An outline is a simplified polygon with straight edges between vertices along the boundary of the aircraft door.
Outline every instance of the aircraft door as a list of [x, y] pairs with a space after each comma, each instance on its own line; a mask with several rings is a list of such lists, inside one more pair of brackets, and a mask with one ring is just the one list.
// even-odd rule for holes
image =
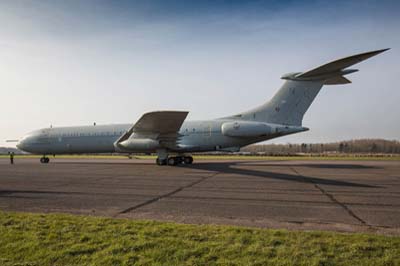
[[211, 144], [211, 138], [212, 130], [211, 123], [204, 122], [201, 126], [201, 138], [204, 145], [208, 149]]
[[203, 133], [206, 138], [208, 137], [212, 137], [211, 136], [212, 131], [211, 124], [206, 124], [205, 126], [204, 124], [204, 129]]

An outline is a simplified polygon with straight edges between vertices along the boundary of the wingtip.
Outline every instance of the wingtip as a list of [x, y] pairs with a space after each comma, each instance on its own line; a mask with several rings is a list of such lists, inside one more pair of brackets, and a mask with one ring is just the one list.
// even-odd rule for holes
[[375, 50], [367, 52], [366, 52], [359, 54], [348, 57], [349, 58], [356, 57], [360, 57], [363, 59], [360, 61], [363, 61], [369, 58], [377, 55], [391, 49], [392, 48], [387, 48], [383, 49]]
[[371, 53], [375, 53], [378, 54], [386, 51], [392, 49], [390, 48], [383, 48], [385, 49], [376, 50], [371, 52]]

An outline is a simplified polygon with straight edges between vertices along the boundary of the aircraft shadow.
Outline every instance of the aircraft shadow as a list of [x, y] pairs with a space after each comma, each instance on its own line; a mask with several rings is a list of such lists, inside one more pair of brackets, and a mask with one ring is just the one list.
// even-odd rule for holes
[[[133, 164], [130, 162], [97, 162], [93, 161], [88, 162], [70, 161], [56, 161], [50, 163], [57, 164], [62, 164], [81, 165], [112, 165], [127, 166], [131, 167]], [[155, 165], [155, 162], [151, 161], [153, 162], [144, 162], [142, 163], [134, 162], [134, 165]]]
[[[244, 175], [256, 177], [261, 178], [272, 179], [302, 183], [307, 183], [321, 185], [344, 186], [350, 187], [373, 188], [379, 188], [379, 186], [370, 185], [344, 181], [313, 177], [301, 175], [280, 173], [275, 172], [254, 170], [249, 169], [237, 168], [232, 166], [240, 166], [240, 163], [230, 162], [208, 162], [206, 163], [199, 163], [185, 166], [185, 167], [202, 170], [215, 171], [226, 174], [231, 174]], [[289, 167], [292, 165], [283, 165]]]
[[[383, 167], [353, 164], [303, 164], [271, 164], [269, 163], [264, 166], [272, 166], [277, 167], [281, 166], [302, 167], [314, 168], [327, 169], [380, 169]], [[258, 166], [262, 166], [262, 164], [248, 163], [245, 164], [247, 165]]]
[[[73, 192], [55, 191], [47, 191], [25, 190], [0, 190], [0, 197], [4, 197], [19, 193], [24, 194], [64, 194], [69, 195], [78, 194], [76, 195], [82, 194], [86, 194], [88, 193], [80, 192]], [[13, 197], [15, 197], [14, 195]]]

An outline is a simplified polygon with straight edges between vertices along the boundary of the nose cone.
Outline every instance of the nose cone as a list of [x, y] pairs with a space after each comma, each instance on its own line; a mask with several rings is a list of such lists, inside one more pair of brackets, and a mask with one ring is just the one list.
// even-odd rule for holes
[[25, 149], [25, 147], [26, 145], [24, 140], [20, 140], [16, 145], [17, 148], [24, 151]]
[[39, 140], [40, 136], [40, 131], [33, 131], [24, 136], [17, 144], [16, 146], [17, 148], [26, 152], [33, 153], [42, 153], [44, 145]]
[[26, 135], [16, 144], [16, 146], [17, 148], [26, 152], [30, 152], [31, 147], [31, 143], [33, 139], [33, 135], [30, 133]]

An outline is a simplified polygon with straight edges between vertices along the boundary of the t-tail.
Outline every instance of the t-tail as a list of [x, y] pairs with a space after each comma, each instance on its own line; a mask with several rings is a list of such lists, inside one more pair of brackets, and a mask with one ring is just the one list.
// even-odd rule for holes
[[229, 118], [233, 118], [243, 120], [260, 121], [270, 123], [297, 126], [302, 126], [303, 117], [311, 104], [319, 92], [323, 85], [331, 85], [352, 83], [344, 76], [359, 70], [355, 69], [349, 69], [348, 67], [388, 50], [389, 48], [355, 55], [343, 58], [326, 64], [305, 72], [290, 73], [282, 76], [286, 81], [277, 93], [273, 97], [270, 101], [254, 109]]

